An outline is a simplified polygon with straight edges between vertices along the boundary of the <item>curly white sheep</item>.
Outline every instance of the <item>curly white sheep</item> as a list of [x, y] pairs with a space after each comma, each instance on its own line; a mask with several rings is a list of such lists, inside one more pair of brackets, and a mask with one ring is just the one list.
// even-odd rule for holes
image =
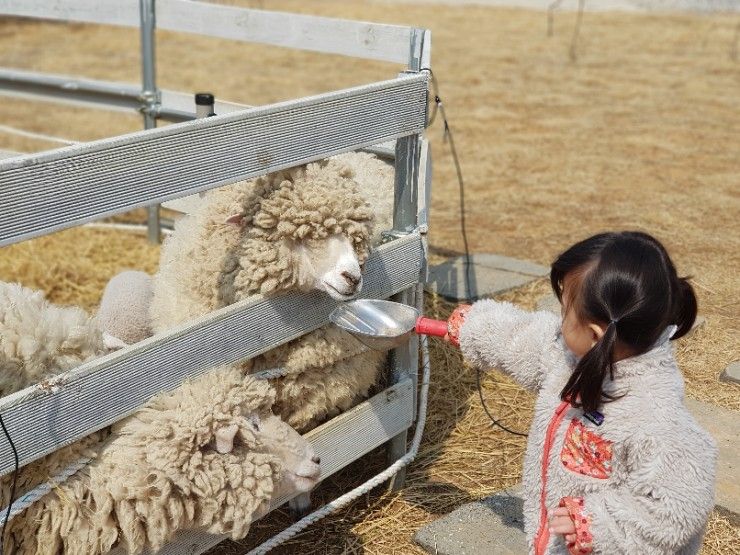
[[9, 525], [5, 552], [9, 554], [55, 555], [61, 552], [70, 555], [95, 555], [105, 553], [115, 546], [121, 546], [131, 554], [142, 552], [146, 548], [157, 551], [180, 529], [198, 528], [239, 539], [247, 535], [251, 522], [267, 512], [271, 500], [278, 496], [308, 491], [318, 482], [319, 460], [310, 444], [271, 412], [274, 392], [267, 382], [244, 376], [239, 369], [226, 365], [184, 384], [173, 392], [157, 396], [138, 412], [113, 427], [111, 437], [97, 448], [96, 457], [90, 465], [15, 518]]
[[[162, 331], [177, 324], [256, 294], [271, 295], [290, 290], [322, 290], [339, 301], [355, 297], [362, 285], [361, 266], [368, 256], [373, 228], [374, 214], [354, 179], [352, 170], [340, 159], [328, 159], [209, 192], [195, 213], [178, 221], [174, 232], [163, 244], [159, 273], [154, 277], [154, 293], [150, 312], [154, 330]], [[353, 337], [333, 327], [323, 327], [251, 361], [246, 366], [253, 371], [279, 366], [290, 373], [273, 381], [277, 391], [276, 409], [289, 424], [302, 432], [350, 407], [366, 396], [377, 380], [385, 360], [385, 354], [367, 350]]]
[[59, 307], [47, 301], [42, 292], [32, 290], [15, 283], [0, 282], [0, 396], [4, 396], [39, 382], [45, 378], [65, 371], [106, 352], [101, 333], [95, 319], [77, 307]]
[[[27, 492], [83, 456], [97, 458], [91, 465], [11, 522], [7, 553], [56, 554], [61, 547], [65, 553], [104, 553], [114, 543], [124, 543], [131, 552], [162, 543], [181, 527], [206, 526], [213, 531], [241, 537], [247, 532], [249, 522], [265, 511], [277, 476], [281, 476], [278, 491], [304, 492], [312, 488], [318, 476], [318, 464], [311, 446], [270, 411], [275, 394], [266, 383], [244, 378], [242, 371], [225, 367], [152, 401], [147, 408], [110, 429], [101, 430], [22, 468], [17, 476], [17, 494]], [[5, 395], [69, 369], [107, 352], [97, 319], [74, 307], [60, 307], [46, 301], [42, 293], [14, 284], [0, 283], [0, 385]], [[11, 476], [0, 479], [0, 501], [4, 507], [10, 500]], [[159, 471], [162, 483], [144, 483]], [[181, 506], [184, 514], [170, 512]]]

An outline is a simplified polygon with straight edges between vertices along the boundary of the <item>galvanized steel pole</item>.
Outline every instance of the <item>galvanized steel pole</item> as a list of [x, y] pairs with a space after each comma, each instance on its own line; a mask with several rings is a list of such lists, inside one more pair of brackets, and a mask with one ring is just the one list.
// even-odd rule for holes
[[[420, 133], [396, 140], [394, 209], [392, 236], [397, 237], [410, 233], [417, 227], [418, 199], [418, 182], [420, 155]], [[408, 377], [416, 381], [418, 369], [418, 337], [413, 336], [406, 345], [392, 351], [391, 372], [391, 383], [397, 383]], [[421, 71], [424, 30], [415, 28], [411, 34], [409, 63], [408, 71], [413, 73]], [[390, 465], [406, 455], [408, 429], [389, 440], [387, 455]], [[394, 296], [394, 300], [416, 307], [418, 291], [415, 286]], [[406, 470], [404, 466], [390, 480], [389, 488], [393, 491], [400, 489], [404, 485]]]
[[[141, 109], [143, 116], [145, 129], [152, 129], [156, 127], [156, 119], [155, 108], [159, 100], [159, 96], [156, 86], [155, 45], [155, 29], [156, 25], [155, 14], [155, 0], [139, 0], [141, 24], [140, 31], [142, 77]], [[156, 244], [160, 242], [160, 234], [161, 228], [159, 211], [160, 207], [158, 203], [147, 207], [148, 212], [147, 225], [149, 242]]]

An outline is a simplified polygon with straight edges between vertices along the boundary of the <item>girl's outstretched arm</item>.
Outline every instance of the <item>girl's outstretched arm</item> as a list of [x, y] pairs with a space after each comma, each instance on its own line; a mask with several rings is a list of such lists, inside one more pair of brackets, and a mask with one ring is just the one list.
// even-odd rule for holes
[[460, 332], [460, 346], [465, 359], [477, 366], [485, 369], [495, 367], [508, 373], [523, 386], [532, 390], [540, 389], [544, 373], [542, 361], [543, 353], [557, 341], [561, 320], [552, 312], [529, 312], [520, 309], [510, 303], [489, 300], [475, 302], [467, 313]]
[[629, 453], [631, 472], [626, 484], [615, 488], [587, 494], [581, 497], [568, 497], [561, 500], [561, 506], [568, 508], [576, 529], [576, 545], [569, 545], [570, 553], [626, 554], [643, 553], [666, 555], [680, 553], [697, 553], [701, 545], [703, 531], [714, 504], [714, 485], [717, 450], [713, 441], [704, 431], [691, 426], [671, 426], [669, 432], [672, 438], [666, 437], [663, 430], [651, 437], [643, 436]]

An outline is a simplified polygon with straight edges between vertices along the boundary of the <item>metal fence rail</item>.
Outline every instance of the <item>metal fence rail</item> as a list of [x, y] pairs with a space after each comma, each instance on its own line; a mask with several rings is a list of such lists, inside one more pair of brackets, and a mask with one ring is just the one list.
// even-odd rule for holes
[[224, 115], [116, 137], [0, 162], [0, 246], [83, 223], [138, 207], [161, 202], [361, 147], [420, 132], [425, 128], [427, 75], [414, 74], [378, 83]]

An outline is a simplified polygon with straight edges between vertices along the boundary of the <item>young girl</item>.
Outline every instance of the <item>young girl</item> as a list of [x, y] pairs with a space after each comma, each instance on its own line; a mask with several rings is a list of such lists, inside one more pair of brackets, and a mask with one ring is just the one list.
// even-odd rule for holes
[[562, 305], [562, 321], [549, 312], [526, 313], [510, 304], [486, 300], [475, 303], [465, 315], [459, 338], [463, 355], [477, 366], [503, 368], [525, 387], [538, 392], [523, 470], [525, 530], [533, 554], [695, 554], [700, 548], [705, 525], [713, 504], [713, 488], [717, 449], [711, 437], [695, 421], [683, 403], [684, 384], [667, 340], [684, 336], [693, 325], [697, 309], [695, 295], [687, 280], [680, 278], [663, 246], [649, 235], [636, 231], [598, 234], [569, 248], [552, 264], [551, 284]]

